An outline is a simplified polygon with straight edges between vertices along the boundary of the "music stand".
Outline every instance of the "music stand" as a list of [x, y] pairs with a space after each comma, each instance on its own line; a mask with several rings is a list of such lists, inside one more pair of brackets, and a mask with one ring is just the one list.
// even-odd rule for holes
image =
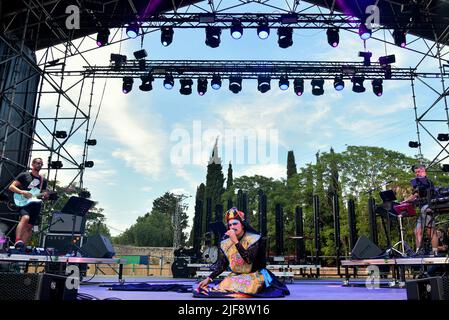
[[71, 196], [67, 202], [61, 210], [62, 213], [71, 214], [73, 222], [72, 229], [71, 239], [71, 243], [74, 255], [75, 257], [78, 250], [82, 253], [80, 248], [74, 244], [74, 232], [76, 225], [76, 216], [84, 217], [88, 212], [92, 206], [94, 202], [88, 199], [74, 196]]

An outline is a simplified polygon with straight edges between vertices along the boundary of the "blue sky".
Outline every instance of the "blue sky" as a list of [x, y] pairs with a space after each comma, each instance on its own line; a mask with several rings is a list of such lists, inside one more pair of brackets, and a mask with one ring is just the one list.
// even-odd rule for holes
[[[210, 89], [202, 97], [197, 94], [195, 81], [192, 96], [179, 95], [179, 82], [175, 81], [175, 88], [170, 91], [164, 89], [160, 79], [155, 80], [152, 92], [142, 92], [138, 90], [139, 81], [135, 82], [132, 91], [126, 95], [121, 92], [122, 81], [118, 79], [96, 79], [91, 111], [94, 116], [99, 109], [103, 88], [105, 92], [92, 138], [98, 139], [98, 144], [89, 149], [89, 159], [95, 162], [94, 168], [85, 170], [84, 184], [103, 208], [113, 235], [125, 230], [140, 216], [151, 210], [152, 201], [167, 191], [192, 195], [187, 201], [189, 216], [193, 218], [193, 199], [197, 185], [205, 181], [207, 161], [218, 134], [219, 150], [226, 176], [228, 162], [233, 162], [234, 176], [259, 174], [276, 178], [285, 178], [287, 151], [294, 150], [298, 168], [314, 160], [316, 151], [328, 151], [331, 146], [339, 153], [348, 145], [362, 145], [383, 147], [414, 156], [418, 150], [408, 148], [408, 140], [416, 140], [416, 130], [410, 81], [384, 81], [384, 95], [380, 98], [373, 95], [370, 81], [365, 82], [366, 92], [361, 94], [352, 92], [350, 83], [346, 82], [346, 88], [341, 92], [335, 92], [331, 81], [325, 81], [325, 95], [316, 97], [311, 94], [310, 81], [305, 82], [305, 93], [301, 98], [294, 95], [292, 87], [285, 92], [278, 89], [277, 80], [272, 80], [270, 91], [264, 94], [257, 91], [257, 80], [243, 80], [243, 91], [236, 95], [228, 90], [228, 81], [224, 79], [222, 88], [217, 91]], [[205, 35], [203, 29], [175, 29], [173, 44], [167, 47], [161, 45], [159, 31], [145, 35], [143, 45], [152, 60], [279, 60], [298, 61], [315, 60], [338, 61], [359, 61], [358, 52], [364, 50], [364, 44], [355, 33], [340, 31], [340, 46], [332, 49], [327, 43], [325, 30], [294, 30], [293, 47], [282, 49], [278, 47], [276, 30], [272, 30], [269, 39], [263, 40], [258, 38], [254, 29], [245, 30], [241, 40], [234, 40], [229, 34], [229, 30], [223, 30], [220, 47], [213, 49], [204, 45]], [[240, 131], [254, 132], [259, 139], [266, 134], [273, 133], [271, 140], [261, 146], [277, 151], [268, 159], [256, 158], [255, 162], [248, 147], [244, 148], [245, 157], [243, 161], [232, 156], [237, 150], [225, 148], [224, 134]], [[370, 39], [366, 44], [368, 50], [373, 52], [373, 61], [386, 54], [396, 54], [396, 67], [413, 67], [422, 58], [419, 54]], [[85, 56], [91, 64], [108, 65], [110, 53], [126, 54], [130, 60], [133, 52], [140, 49], [141, 37], [89, 52]], [[420, 112], [425, 110], [436, 97], [425, 85], [417, 83], [415, 88]], [[42, 100], [40, 116], [51, 115], [55, 113], [56, 95], [47, 94]], [[423, 134], [423, 149], [425, 157], [432, 158], [440, 148]], [[66, 146], [77, 158], [82, 155], [83, 132]], [[79, 69], [86, 64], [79, 56], [68, 60], [67, 69]], [[420, 70], [438, 72], [436, 60], [427, 59]], [[180, 150], [191, 156], [186, 163], [176, 163], [176, 153]], [[57, 176], [64, 184], [69, 182], [73, 173], [62, 170]], [[438, 105], [429, 117], [444, 117], [444, 106]], [[447, 125], [433, 125], [429, 127], [434, 134], [447, 131]], [[62, 101], [60, 112], [67, 115], [73, 114], [73, 109]], [[85, 91], [80, 99], [84, 109], [89, 105], [89, 92]], [[61, 120], [57, 127], [67, 130], [71, 123]], [[410, 46], [425, 49], [425, 43], [419, 40]], [[441, 88], [441, 82], [429, 81], [436, 88]], [[385, 32], [381, 29], [374, 34], [382, 38]], [[45, 137], [42, 126], [38, 128]], [[392, 39], [387, 30], [386, 37]]]

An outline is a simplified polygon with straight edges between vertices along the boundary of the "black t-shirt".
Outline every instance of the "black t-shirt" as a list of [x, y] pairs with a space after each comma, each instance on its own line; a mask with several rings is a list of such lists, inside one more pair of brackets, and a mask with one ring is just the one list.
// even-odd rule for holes
[[[20, 182], [20, 186], [18, 186], [19, 189], [24, 190], [28, 190], [28, 191], [34, 188], [38, 188], [39, 190], [41, 183], [41, 179], [39, 176], [35, 176], [30, 172], [23, 172], [18, 175], [15, 180], [19, 181]], [[44, 177], [41, 191], [42, 190], [46, 190], [47, 188], [47, 181]]]

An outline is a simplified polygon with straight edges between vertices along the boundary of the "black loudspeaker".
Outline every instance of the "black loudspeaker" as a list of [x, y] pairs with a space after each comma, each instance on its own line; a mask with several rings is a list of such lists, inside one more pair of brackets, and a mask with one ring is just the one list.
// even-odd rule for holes
[[427, 278], [415, 280], [408, 281], [406, 282], [407, 300], [449, 300], [449, 277], [433, 277], [431, 278]]
[[[78, 290], [76, 288], [70, 289], [66, 285], [67, 277], [63, 276], [44, 273], [16, 273], [4, 272], [0, 274], [0, 300], [76, 300]], [[69, 283], [73, 285], [69, 278]]]
[[82, 255], [86, 257], [99, 258], [112, 258], [115, 254], [114, 248], [108, 238], [100, 234], [89, 236], [89, 237], [86, 243], [81, 247], [81, 251]]
[[189, 276], [188, 262], [186, 259], [180, 258], [176, 258], [173, 263], [171, 267], [173, 278], [188, 278]]
[[[66, 233], [71, 234], [74, 227], [73, 234], [84, 234], [85, 230], [86, 220], [85, 216], [79, 216], [61, 212], [54, 212], [52, 216], [51, 226], [50, 224], [49, 232], [54, 233]], [[75, 225], [73, 224], [75, 221]]]
[[352, 251], [351, 252], [351, 259], [365, 259], [376, 258], [381, 256], [383, 252], [381, 249], [365, 236], [361, 236], [357, 241]]

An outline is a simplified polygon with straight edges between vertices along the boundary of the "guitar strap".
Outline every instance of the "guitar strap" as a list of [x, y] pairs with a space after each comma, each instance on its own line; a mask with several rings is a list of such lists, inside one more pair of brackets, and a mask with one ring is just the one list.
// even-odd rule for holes
[[40, 192], [42, 192], [43, 182], [43, 178], [41, 174], [40, 177], [40, 181], [41, 179], [40, 188]]

